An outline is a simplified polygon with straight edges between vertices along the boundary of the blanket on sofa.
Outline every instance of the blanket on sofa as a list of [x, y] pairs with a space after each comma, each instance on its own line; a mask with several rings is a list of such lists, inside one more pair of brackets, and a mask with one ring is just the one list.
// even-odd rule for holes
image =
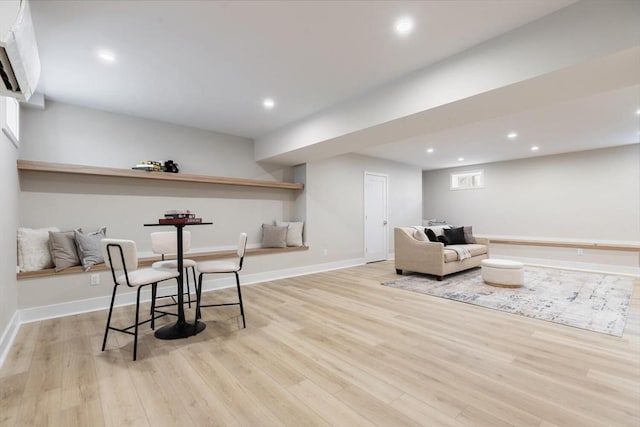
[[470, 250], [464, 245], [450, 245], [445, 248], [450, 249], [456, 252], [459, 260], [461, 261], [472, 257]]

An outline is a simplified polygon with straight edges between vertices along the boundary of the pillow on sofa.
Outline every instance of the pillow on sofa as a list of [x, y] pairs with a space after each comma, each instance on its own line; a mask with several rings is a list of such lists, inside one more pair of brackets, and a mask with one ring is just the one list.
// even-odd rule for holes
[[464, 238], [466, 242], [467, 243], [471, 244], [475, 244], [476, 240], [472, 232], [472, 226], [464, 226]]
[[21, 271], [35, 271], [53, 267], [53, 264], [48, 244], [49, 238], [49, 231], [61, 231], [56, 227], [51, 227], [36, 229], [27, 228], [23, 227], [19, 227], [17, 231], [17, 248], [18, 266]]
[[92, 266], [104, 262], [100, 241], [106, 237], [106, 227], [103, 227], [95, 232], [85, 234], [79, 229], [74, 230], [74, 235], [80, 261], [85, 271], [89, 271]]
[[286, 248], [287, 246], [286, 240], [287, 232], [288, 227], [284, 226], [276, 226], [268, 224], [262, 224], [262, 247], [268, 248], [271, 247], [275, 247]]
[[425, 227], [425, 232], [426, 234], [427, 230], [432, 230], [434, 233], [436, 237], [442, 235], [444, 235], [444, 230], [453, 227], [450, 225], [440, 225], [436, 226], [433, 226]]
[[[75, 232], [71, 231], [59, 232], [49, 231], [49, 248], [55, 269], [56, 273], [69, 267], [80, 265], [80, 262], [75, 241]], [[80, 233], [83, 230], [79, 229]]]
[[286, 240], [287, 246], [294, 247], [299, 247], [303, 246], [303, 222], [294, 222], [276, 221], [276, 226], [283, 227], [281, 226], [287, 227]]
[[464, 233], [464, 227], [455, 227], [457, 228], [445, 229], [444, 233], [450, 245], [462, 244], [466, 244]]
[[416, 240], [421, 241], [427, 241], [427, 236], [421, 230], [417, 229], [416, 229], [413, 234], [413, 236]]
[[442, 243], [446, 246], [450, 243], [445, 235], [439, 235], [441, 236], [437, 236], [437, 240]]
[[426, 235], [429, 241], [434, 242], [438, 242], [438, 239], [435, 233], [432, 229], [426, 229]]

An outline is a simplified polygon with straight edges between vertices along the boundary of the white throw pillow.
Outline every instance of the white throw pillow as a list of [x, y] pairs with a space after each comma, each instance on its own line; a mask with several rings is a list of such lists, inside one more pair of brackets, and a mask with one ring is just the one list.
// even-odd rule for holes
[[56, 227], [51, 227], [35, 229], [20, 227], [17, 232], [18, 266], [20, 270], [24, 272], [31, 271], [35, 271], [54, 267], [49, 247], [49, 231], [57, 232], [61, 231]]
[[413, 236], [416, 240], [421, 241], [427, 241], [428, 239], [424, 232], [423, 232], [420, 230], [415, 230], [413, 234]]
[[288, 227], [287, 232], [286, 240], [287, 246], [294, 247], [299, 247], [303, 246], [303, 230], [304, 222], [294, 222], [276, 221], [276, 226], [284, 226]]

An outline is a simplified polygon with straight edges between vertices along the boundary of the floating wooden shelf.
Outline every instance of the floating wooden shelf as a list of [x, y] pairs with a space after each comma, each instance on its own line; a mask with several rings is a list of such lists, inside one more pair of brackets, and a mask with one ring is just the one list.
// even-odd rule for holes
[[538, 240], [511, 238], [501, 238], [497, 237], [483, 236], [489, 238], [491, 244], [504, 244], [513, 245], [536, 246], [558, 247], [571, 248], [606, 250], [617, 251], [640, 252], [640, 245], [636, 244], [622, 243], [609, 243], [587, 242], [554, 241], [548, 240]]
[[209, 176], [178, 173], [152, 172], [104, 167], [54, 163], [46, 162], [22, 160], [18, 160], [17, 165], [19, 171], [31, 171], [78, 175], [86, 175], [158, 180], [181, 182], [230, 185], [239, 186], [270, 188], [294, 190], [302, 190], [305, 184], [297, 183], [282, 182], [235, 178]]
[[[84, 269], [80, 266], [74, 266], [57, 272], [52, 268], [29, 272], [17, 273], [17, 279], [27, 279], [57, 276], [71, 274], [78, 274], [85, 273]], [[237, 250], [227, 250], [225, 251], [215, 251], [196, 253], [190, 253], [184, 254], [188, 258], [197, 261], [230, 258], [237, 257]], [[283, 253], [305, 251], [309, 249], [306, 245], [301, 247], [271, 248], [255, 248], [246, 250], [246, 256], [264, 255], [269, 254]], [[139, 258], [139, 266], [144, 267], [150, 266], [155, 262], [161, 259], [158, 255], [153, 257]], [[108, 270], [105, 264], [101, 263], [92, 267], [88, 273], [93, 273]]]

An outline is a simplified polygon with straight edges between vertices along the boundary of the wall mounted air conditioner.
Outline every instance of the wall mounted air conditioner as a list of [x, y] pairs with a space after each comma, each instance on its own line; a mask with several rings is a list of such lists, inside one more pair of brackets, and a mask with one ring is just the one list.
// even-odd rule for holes
[[35, 91], [40, 75], [40, 63], [32, 20], [27, 0], [0, 0], [0, 96], [12, 97], [26, 102]]

